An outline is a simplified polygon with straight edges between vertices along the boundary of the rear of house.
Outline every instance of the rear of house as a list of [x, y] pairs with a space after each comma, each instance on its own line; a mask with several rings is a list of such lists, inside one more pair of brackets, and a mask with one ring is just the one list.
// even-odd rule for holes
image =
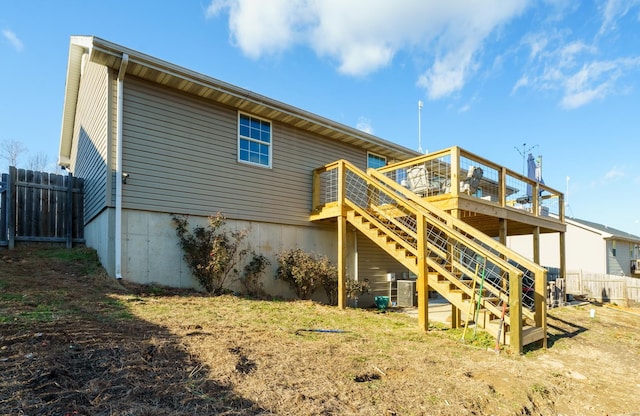
[[[417, 156], [414, 151], [274, 100], [95, 37], [71, 37], [59, 158], [59, 163], [78, 177], [85, 178], [85, 237], [88, 245], [97, 249], [101, 260], [110, 275], [144, 283], [156, 283], [182, 287], [196, 286], [196, 282], [183, 261], [170, 214], [189, 214], [191, 225], [206, 224], [207, 216], [220, 212], [228, 218], [227, 227], [248, 230], [250, 248], [272, 260], [272, 270], [276, 267], [275, 254], [295, 247], [325, 255], [335, 262], [337, 253], [336, 227], [310, 222], [313, 169], [339, 159], [345, 159], [362, 169]], [[346, 265], [349, 276], [384, 279], [387, 272], [403, 273], [404, 267], [366, 239], [358, 239], [355, 230], [347, 236], [351, 250]], [[266, 290], [274, 294], [287, 294], [289, 289], [274, 279], [266, 279]]]

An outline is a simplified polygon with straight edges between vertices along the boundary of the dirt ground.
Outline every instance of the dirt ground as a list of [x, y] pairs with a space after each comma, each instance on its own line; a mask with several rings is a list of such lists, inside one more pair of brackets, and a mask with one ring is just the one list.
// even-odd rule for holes
[[[549, 349], [532, 348], [520, 356], [459, 342], [460, 332], [436, 325], [425, 335], [418, 330], [416, 320], [404, 314], [382, 314], [369, 310], [342, 310], [309, 302], [254, 301], [237, 296], [210, 298], [194, 292], [116, 282], [104, 274], [89, 250], [76, 249], [68, 256], [29, 247], [0, 251], [0, 415], [473, 415], [640, 415], [640, 310], [588, 303], [549, 311]], [[299, 328], [342, 328], [334, 332], [299, 331]]]

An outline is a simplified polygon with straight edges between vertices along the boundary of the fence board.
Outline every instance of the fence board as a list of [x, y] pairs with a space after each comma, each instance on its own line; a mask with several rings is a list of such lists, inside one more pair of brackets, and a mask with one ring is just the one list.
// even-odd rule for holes
[[7, 202], [8, 174], [2, 173], [0, 181], [0, 245], [6, 245], [7, 241], [7, 220], [6, 215], [2, 215], [2, 214], [6, 208]]
[[40, 205], [41, 213], [41, 218], [39, 226], [41, 231], [41, 235], [50, 235], [51, 230], [50, 225], [51, 221], [50, 217], [49, 204], [49, 194], [50, 192], [48, 188], [49, 184], [49, 175], [43, 174], [41, 178], [41, 184], [43, 188], [41, 192], [41, 201]]
[[0, 185], [0, 245], [5, 245], [12, 249], [15, 241], [64, 242], [70, 248], [74, 242], [84, 242], [84, 180], [70, 175], [66, 176], [32, 171], [10, 167], [9, 174], [2, 174]]
[[567, 273], [566, 284], [566, 289], [569, 294], [585, 296], [601, 302], [612, 302], [625, 304], [629, 302], [640, 302], [640, 279], [635, 277], [613, 275], [592, 273], [579, 271], [572, 271]]

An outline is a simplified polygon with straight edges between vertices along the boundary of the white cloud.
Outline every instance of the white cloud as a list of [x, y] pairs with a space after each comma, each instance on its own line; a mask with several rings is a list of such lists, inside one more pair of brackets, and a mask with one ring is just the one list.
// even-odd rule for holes
[[550, 31], [546, 33], [525, 35], [521, 44], [527, 49], [531, 49], [528, 54], [529, 61], [525, 71], [516, 82], [512, 90], [512, 94], [525, 87], [543, 91], [557, 91], [562, 95], [559, 104], [562, 109], [575, 109], [597, 100], [601, 100], [612, 94], [625, 94], [629, 89], [620, 83], [624, 77], [640, 67], [640, 57], [628, 57], [605, 59], [599, 58], [606, 55], [606, 51], [602, 51], [594, 44], [588, 44], [580, 40], [567, 41], [567, 38], [571, 36], [570, 32]]
[[561, 106], [568, 109], [576, 108], [586, 104], [597, 99], [602, 99], [611, 94], [620, 92], [621, 88], [617, 86], [617, 80], [631, 69], [640, 68], [640, 57], [636, 58], [624, 58], [608, 61], [595, 61], [585, 65], [577, 71], [563, 80], [563, 86], [565, 94], [561, 102]]
[[[205, 15], [209, 18], [215, 17], [225, 9], [229, 9], [229, 24], [233, 43], [252, 59], [257, 59], [267, 55], [274, 55], [282, 52], [298, 42], [304, 41], [305, 35], [303, 30], [309, 16], [305, 11], [306, 2], [302, 1], [276, 0], [264, 0], [259, 3], [248, 0], [213, 0], [206, 10]], [[258, 3], [261, 7], [256, 7]]]
[[361, 116], [358, 120], [356, 127], [359, 130], [369, 134], [373, 134], [374, 133], [373, 128], [371, 122], [371, 120], [365, 117]]
[[7, 39], [18, 52], [21, 52], [24, 48], [23, 42], [20, 40], [14, 32], [8, 29], [4, 29], [2, 32], [3, 36]]
[[611, 181], [625, 176], [624, 170], [617, 166], [613, 166], [609, 171], [605, 173], [604, 178], [605, 181]]
[[527, 75], [525, 74], [518, 80], [512, 89], [512, 94], [514, 94], [518, 89], [526, 87], [529, 85], [529, 79]]
[[601, 35], [607, 32], [613, 31], [617, 29], [617, 20], [627, 15], [631, 9], [640, 5], [640, 0], [607, 0], [602, 8], [602, 22], [598, 34]]
[[478, 56], [486, 39], [498, 28], [523, 12], [531, 0], [486, 0], [479, 2], [469, 2], [465, 0], [450, 0], [446, 2], [427, 2], [423, 0], [403, 0], [402, 5], [386, 0], [263, 0], [259, 3], [252, 0], [212, 0], [206, 11], [207, 17], [214, 17], [228, 10], [232, 41], [248, 56], [255, 59], [284, 52], [295, 45], [305, 45], [313, 49], [317, 55], [335, 62], [340, 73], [353, 76], [364, 76], [390, 64], [398, 51], [406, 49], [418, 54], [434, 57], [431, 66], [418, 78], [418, 84], [427, 90], [427, 96], [432, 99], [443, 98], [461, 90], [479, 68]]

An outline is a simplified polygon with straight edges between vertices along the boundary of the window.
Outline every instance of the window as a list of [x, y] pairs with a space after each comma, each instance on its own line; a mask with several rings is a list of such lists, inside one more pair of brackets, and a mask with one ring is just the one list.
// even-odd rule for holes
[[367, 158], [367, 168], [371, 168], [376, 169], [381, 167], [386, 166], [386, 161], [387, 163], [386, 157], [380, 156], [372, 153], [368, 153]]
[[616, 245], [616, 240], [613, 240], [612, 243], [612, 253], [613, 257], [616, 257], [616, 250], [617, 252]]
[[272, 152], [271, 139], [271, 122], [245, 114], [239, 113], [238, 130], [238, 159], [239, 161], [266, 167], [271, 167], [271, 156]]

